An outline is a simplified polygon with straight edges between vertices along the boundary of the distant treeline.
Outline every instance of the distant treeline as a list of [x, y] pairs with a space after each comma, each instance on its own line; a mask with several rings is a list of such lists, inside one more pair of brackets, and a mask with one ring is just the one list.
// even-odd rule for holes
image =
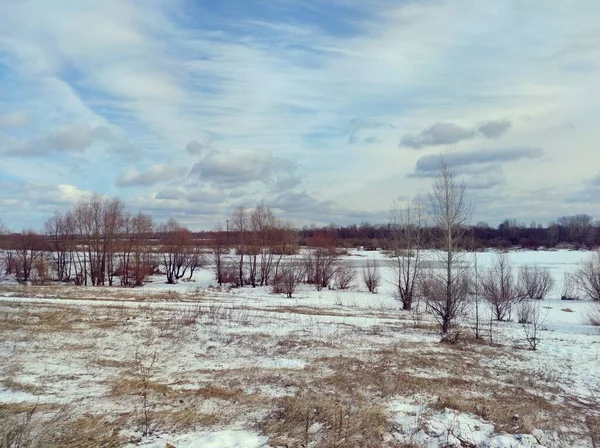
[[[517, 246], [529, 249], [550, 248], [567, 245], [577, 248], [600, 246], [600, 221], [596, 221], [589, 215], [582, 214], [562, 217], [546, 226], [532, 222], [528, 225], [512, 220], [506, 220], [497, 227], [492, 227], [486, 223], [480, 222], [470, 228], [469, 248], [479, 249], [484, 248], [508, 248]], [[300, 245], [309, 245], [316, 240], [331, 240], [339, 247], [357, 247], [386, 249], [393, 233], [392, 224], [376, 224], [363, 223], [359, 225], [340, 226], [332, 225], [324, 227], [304, 227], [299, 230]], [[435, 242], [439, 240], [436, 229], [425, 229], [424, 241], [427, 247], [435, 247]]]

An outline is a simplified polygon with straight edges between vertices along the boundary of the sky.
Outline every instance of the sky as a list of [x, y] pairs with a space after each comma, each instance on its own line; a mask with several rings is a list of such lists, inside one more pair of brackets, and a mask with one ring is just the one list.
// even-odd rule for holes
[[196, 230], [213, 228], [239, 206], [252, 207], [262, 200], [278, 217], [298, 224], [386, 223], [392, 202], [428, 194], [442, 155], [455, 175], [466, 182], [468, 196], [474, 208], [473, 220], [495, 225], [507, 218], [545, 223], [565, 214], [587, 213], [600, 219], [600, 3], [595, 0], [562, 2], [541, 0], [219, 0], [0, 0], [0, 221], [12, 229], [41, 227], [54, 211], [64, 211], [93, 193], [120, 197], [133, 212], [143, 210], [161, 221], [174, 218]]

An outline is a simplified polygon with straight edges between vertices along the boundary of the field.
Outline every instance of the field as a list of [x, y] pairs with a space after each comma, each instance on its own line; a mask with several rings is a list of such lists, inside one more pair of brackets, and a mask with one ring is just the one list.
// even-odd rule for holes
[[[192, 281], [166, 286], [162, 277], [139, 289], [0, 285], [0, 437], [0, 447], [11, 438], [20, 438], [20, 446], [100, 446], [260, 448], [265, 447], [595, 447], [600, 445], [600, 331], [584, 323], [590, 301], [559, 301], [557, 292], [564, 272], [575, 268], [589, 253], [573, 251], [511, 252], [514, 264], [535, 263], [549, 268], [559, 285], [542, 306], [543, 322], [538, 349], [531, 351], [520, 323], [491, 321], [488, 309], [482, 311], [482, 339], [475, 339], [473, 312], [460, 321], [461, 340], [455, 344], [442, 344], [434, 317], [424, 312], [403, 312], [391, 294], [390, 270], [382, 253], [355, 251], [346, 256], [359, 269], [368, 257], [379, 260], [384, 280], [377, 294], [368, 294], [361, 284], [351, 291], [321, 290], [303, 285], [290, 300], [265, 288], [215, 288], [210, 266], [197, 272]], [[490, 264], [491, 252], [479, 255], [482, 268]]]

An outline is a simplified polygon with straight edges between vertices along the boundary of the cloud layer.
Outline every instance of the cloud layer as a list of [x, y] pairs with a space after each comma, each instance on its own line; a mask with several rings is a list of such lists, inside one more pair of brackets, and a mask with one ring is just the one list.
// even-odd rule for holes
[[392, 198], [425, 193], [430, 187], [440, 152], [479, 197], [474, 218], [494, 223], [507, 217], [542, 220], [570, 212], [600, 213], [600, 206], [589, 193], [600, 162], [597, 140], [600, 64], [599, 3], [583, 0], [574, 5], [561, 3], [508, 1], [399, 2], [390, 0], [321, 2], [292, 0], [264, 2], [158, 2], [136, 0], [70, 1], [27, 0], [3, 3], [0, 23], [0, 219], [12, 227], [41, 226], [50, 208], [63, 209], [66, 203], [48, 200], [48, 196], [75, 198], [65, 191], [120, 195], [132, 207], [150, 210], [159, 220], [174, 216], [195, 228], [211, 228], [239, 205], [252, 206], [262, 199], [297, 224], [385, 220]]

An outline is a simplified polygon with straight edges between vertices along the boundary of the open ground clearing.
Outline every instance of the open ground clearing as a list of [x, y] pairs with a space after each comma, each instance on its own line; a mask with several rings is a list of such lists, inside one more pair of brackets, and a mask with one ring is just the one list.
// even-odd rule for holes
[[[513, 322], [491, 323], [485, 317], [483, 342], [472, 337], [473, 319], [461, 320], [462, 342], [440, 345], [437, 326], [429, 314], [401, 312], [385, 283], [377, 295], [360, 291], [317, 291], [304, 285], [291, 300], [271, 293], [266, 288], [215, 289], [208, 269], [198, 272], [194, 282], [166, 285], [157, 280], [141, 289], [1, 286], [0, 295], [0, 432], [19, 432], [25, 446], [88, 446], [205, 447], [318, 447], [501, 446], [592, 447], [600, 444], [600, 405], [597, 399], [600, 386], [600, 336], [596, 328], [583, 324], [588, 301], [561, 302], [553, 296], [542, 304], [547, 312], [538, 351], [529, 350], [520, 325]], [[516, 264], [534, 261], [550, 266], [556, 279], [586, 255], [578, 252], [527, 252], [510, 254]], [[360, 265], [363, 252], [348, 256]]]

